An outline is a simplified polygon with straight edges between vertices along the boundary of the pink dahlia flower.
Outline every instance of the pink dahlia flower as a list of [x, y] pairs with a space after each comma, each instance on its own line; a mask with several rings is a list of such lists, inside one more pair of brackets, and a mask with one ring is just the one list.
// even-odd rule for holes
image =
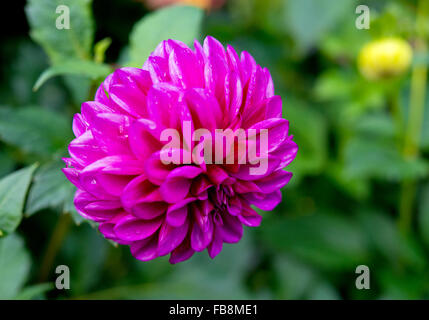
[[[263, 210], [271, 210], [281, 202], [281, 188], [290, 181], [292, 174], [283, 170], [295, 157], [298, 148], [288, 133], [288, 121], [282, 118], [282, 102], [280, 96], [275, 96], [273, 82], [268, 69], [260, 67], [248, 52], [242, 52], [240, 58], [230, 45], [225, 49], [215, 38], [207, 37], [202, 47], [197, 41], [193, 50], [177, 40], [162, 41], [141, 68], [122, 68], [107, 77], [98, 90], [93, 101], [83, 102], [80, 114], [74, 116], [73, 130], [76, 137], [69, 145], [70, 158], [63, 159], [67, 166], [62, 171], [77, 188], [74, 202], [78, 211], [84, 218], [97, 222], [100, 232], [107, 238], [121, 244], [129, 246], [134, 257], [144, 261], [169, 254], [171, 264], [189, 259], [196, 251], [207, 249], [211, 259], [221, 252], [223, 243], [235, 243], [241, 239], [244, 225], [251, 227], [259, 226], [262, 218], [252, 207], [253, 205]], [[229, 145], [215, 135], [217, 129], [229, 129], [233, 134], [244, 129], [245, 135], [234, 137]], [[165, 148], [172, 141], [164, 139], [163, 133], [167, 129], [177, 130], [181, 143], [176, 147]], [[198, 157], [193, 148], [200, 141], [214, 151], [211, 156]], [[202, 139], [194, 141], [192, 134], [199, 129], [206, 129]], [[167, 155], [176, 155], [182, 162], [166, 162], [162, 159]], [[240, 153], [240, 145], [256, 152]], [[269, 133], [264, 143], [262, 132]], [[213, 148], [220, 143], [221, 150]]]

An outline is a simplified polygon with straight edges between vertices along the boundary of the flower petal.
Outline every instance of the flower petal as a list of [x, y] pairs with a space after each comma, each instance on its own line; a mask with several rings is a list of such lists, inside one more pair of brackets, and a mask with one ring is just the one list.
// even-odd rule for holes
[[151, 220], [146, 220], [138, 219], [131, 215], [127, 215], [117, 222], [114, 228], [115, 235], [121, 239], [128, 241], [136, 241], [148, 238], [158, 230], [162, 223], [163, 219], [159, 218]]

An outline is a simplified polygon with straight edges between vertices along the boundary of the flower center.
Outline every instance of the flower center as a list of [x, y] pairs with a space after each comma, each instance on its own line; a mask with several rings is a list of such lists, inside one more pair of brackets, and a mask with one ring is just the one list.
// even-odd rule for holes
[[235, 195], [235, 193], [231, 185], [218, 185], [218, 186], [209, 191], [209, 198], [213, 204], [214, 206], [214, 216], [215, 222], [219, 219], [221, 223], [221, 218], [220, 213], [227, 212], [228, 208], [229, 199]]

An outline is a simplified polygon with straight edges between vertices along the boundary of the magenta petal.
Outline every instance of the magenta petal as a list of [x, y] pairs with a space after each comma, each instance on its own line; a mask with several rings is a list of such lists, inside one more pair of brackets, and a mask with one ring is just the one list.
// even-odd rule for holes
[[240, 109], [242, 104], [243, 94], [243, 90], [241, 81], [238, 72], [233, 72], [228, 74], [225, 83], [225, 90], [226, 100], [229, 112], [229, 117], [231, 121], [239, 115]]
[[249, 203], [254, 205], [258, 208], [262, 210], [269, 211], [274, 209], [281, 201], [282, 196], [280, 190], [277, 190], [269, 194], [255, 194], [257, 193], [249, 194], [245, 194], [244, 197]]
[[243, 234], [243, 228], [242, 224], [239, 219], [233, 216], [228, 213], [225, 213], [222, 217], [223, 222], [223, 226], [219, 226], [216, 228], [220, 228], [222, 236], [223, 241], [229, 243], [234, 243], [238, 242], [241, 238]]
[[204, 75], [206, 88], [208, 88], [216, 97], [221, 105], [224, 107], [225, 100], [224, 95], [224, 85], [228, 67], [227, 62], [226, 53], [224, 48], [221, 43], [212, 37], [208, 36], [205, 40], [203, 46], [205, 54], [207, 57], [207, 62], [205, 65]]
[[196, 200], [193, 198], [189, 198], [172, 205], [168, 208], [167, 213], [166, 220], [169, 225], [177, 227], [180, 226], [185, 223], [186, 219], [188, 215], [188, 205], [191, 201], [192, 202]]
[[111, 81], [113, 77], [113, 74], [110, 74], [98, 88], [95, 95], [94, 100], [105, 105], [109, 105], [110, 103], [110, 101], [108, 97], [108, 92], [110, 87]]
[[158, 230], [162, 223], [162, 219], [144, 220], [137, 219], [131, 215], [127, 215], [118, 222], [114, 228], [115, 234], [121, 239], [128, 241], [134, 241], [141, 240], [147, 238], [153, 234]]
[[[247, 181], [251, 181], [261, 179], [269, 175], [276, 169], [277, 169], [280, 163], [281, 159], [277, 157], [273, 156], [269, 156], [266, 165], [263, 164], [262, 161], [266, 161], [261, 159], [261, 163], [253, 165], [240, 165], [238, 172], [230, 174], [234, 177], [243, 180]], [[253, 172], [249, 169], [253, 168], [255, 171]]]
[[75, 139], [71, 142], [68, 148], [69, 153], [73, 160], [77, 162], [79, 165], [84, 166], [91, 164], [97, 160], [106, 156], [106, 152], [96, 143], [92, 135], [91, 131], [87, 131]]
[[168, 205], [164, 202], [152, 202], [148, 203], [139, 203], [133, 206], [130, 210], [133, 215], [139, 218], [144, 219], [153, 219], [161, 215], [167, 211]]
[[129, 143], [133, 152], [137, 158], [142, 159], [146, 159], [153, 153], [160, 149], [162, 145], [160, 141], [160, 133], [162, 128], [152, 121], [148, 119], [140, 119], [132, 123], [130, 127], [129, 134]]
[[98, 144], [109, 154], [131, 154], [128, 139], [128, 128], [130, 124], [130, 119], [128, 116], [108, 113], [100, 113], [93, 117], [91, 125], [91, 131]]
[[148, 110], [149, 118], [153, 121], [162, 126], [169, 128], [175, 129], [178, 127], [179, 119], [176, 117], [171, 117], [171, 114], [179, 114], [179, 99], [180, 93], [179, 89], [172, 85], [167, 83], [160, 83], [155, 85], [149, 90], [147, 100], [148, 106]]
[[191, 247], [189, 243], [189, 239], [185, 239], [180, 246], [173, 250], [170, 256], [169, 262], [172, 264], [175, 264], [186, 260], [190, 258], [195, 252]]
[[241, 64], [240, 59], [237, 53], [234, 48], [230, 45], [227, 45], [227, 56], [228, 64], [230, 69], [233, 70], [239, 74], [241, 73]]
[[238, 196], [235, 196], [230, 198], [227, 204], [228, 211], [231, 215], [236, 216], [240, 214], [242, 209], [242, 206], [241, 201]]
[[116, 235], [113, 229], [115, 225], [115, 224], [107, 222], [105, 222], [99, 224], [98, 229], [103, 235], [105, 238], [110, 239], [115, 239], [116, 237]]
[[188, 193], [192, 180], [196, 177], [201, 173], [201, 169], [197, 167], [193, 166], [183, 166], [175, 169], [169, 174], [164, 182], [160, 187], [160, 191], [165, 201], [169, 203], [176, 203], [184, 199]]
[[192, 50], [175, 45], [172, 51], [169, 56], [169, 62], [168, 60], [170, 75], [173, 83], [184, 88], [203, 87], [203, 70], [199, 64]]
[[208, 248], [208, 251], [209, 255], [212, 259], [220, 253], [222, 249], [223, 245], [222, 233], [220, 228], [215, 226], [214, 231], [213, 239]]
[[154, 236], [138, 241], [131, 243], [130, 248], [132, 255], [137, 259], [142, 261], [146, 261], [151, 260], [157, 257], [158, 256], [157, 251], [158, 241], [157, 243], [157, 238], [154, 234]]
[[212, 240], [214, 227], [212, 220], [212, 216], [207, 213], [203, 208], [203, 210], [198, 206], [194, 206], [194, 217], [195, 221], [192, 229], [191, 236], [191, 244], [192, 248], [196, 251], [201, 251], [205, 249], [209, 245]]
[[[256, 124], [249, 128], [255, 131], [249, 131], [248, 136], [249, 137], [256, 140], [257, 144], [256, 145], [256, 150], [260, 150], [259, 144], [261, 132], [261, 129], [266, 129], [268, 132], [268, 140], [267, 151], [271, 152], [275, 150], [287, 139], [288, 135], [289, 123], [287, 120], [280, 118], [269, 118], [271, 119], [264, 120]], [[255, 134], [250, 134], [250, 132], [257, 133]]]
[[168, 70], [168, 59], [155, 56], [150, 56], [144, 66], [145, 70], [147, 70], [150, 74], [153, 83], [157, 83], [166, 82], [170, 80], [170, 76]]
[[88, 125], [90, 127], [96, 116], [101, 113], [106, 113], [115, 114], [115, 110], [109, 106], [98, 102], [92, 101], [90, 102], [86, 102], [82, 103], [81, 110], [81, 112], [83, 119]]
[[115, 155], [106, 157], [99, 160], [86, 167], [83, 171], [84, 174], [90, 172], [99, 172], [111, 174], [122, 175], [137, 175], [143, 173], [143, 162], [136, 160], [132, 157], [125, 155]]
[[211, 235], [212, 234], [208, 235], [207, 234], [203, 232], [198, 224], [194, 224], [192, 229], [191, 238], [191, 243], [192, 249], [199, 252], [204, 250], [210, 242], [212, 240]]
[[[162, 162], [163, 156], [169, 154], [170, 150], [166, 149], [163, 149], [154, 153], [145, 161], [144, 167], [147, 178], [153, 183], [158, 185], [162, 185], [162, 184], [175, 166], [174, 164], [167, 165]], [[179, 152], [179, 150], [174, 149], [173, 153]]]
[[120, 196], [132, 176], [142, 173], [142, 165], [139, 161], [127, 156], [110, 156], [98, 160], [85, 168], [81, 173], [80, 182], [84, 189], [95, 194], [103, 195], [104, 193], [116, 196]]
[[256, 184], [263, 193], [271, 193], [282, 188], [289, 182], [292, 177], [292, 173], [282, 170], [277, 170], [268, 176], [255, 182]]
[[253, 182], [249, 181], [245, 181], [239, 180], [234, 184], [234, 190], [238, 193], [240, 194], [254, 192], [261, 192], [261, 191], [257, 185]]
[[68, 180], [73, 183], [76, 187], [80, 188], [81, 186], [79, 179], [79, 173], [76, 169], [72, 168], [63, 168], [62, 171]]
[[200, 176], [193, 180], [191, 190], [191, 194], [195, 196], [201, 195], [201, 194], [209, 189], [212, 185], [204, 176]]
[[282, 101], [280, 96], [274, 96], [268, 100], [267, 107], [267, 118], [281, 118], [282, 116]]
[[162, 199], [157, 186], [153, 185], [144, 175], [140, 175], [128, 183], [121, 198], [121, 200], [125, 208], [130, 208], [134, 205], [138, 203], [144, 202], [148, 202], [161, 201]]
[[148, 72], [139, 68], [128, 67], [124, 67], [116, 70], [112, 75], [107, 91], [110, 92], [112, 85], [123, 85], [129, 88], [132, 88], [132, 91], [139, 91], [143, 93], [147, 93], [147, 89], [152, 85], [152, 81]]
[[162, 201], [161, 195], [157, 186], [153, 185], [150, 181], [149, 182], [143, 174], [133, 179], [125, 188], [121, 197], [122, 204], [126, 210], [130, 212], [135, 216], [142, 219], [152, 219], [158, 217], [167, 210], [167, 204]]
[[178, 227], [173, 227], [166, 223], [164, 223], [160, 230], [159, 235], [158, 254], [161, 256], [165, 255], [169, 253], [176, 248], [182, 243], [185, 238], [187, 234], [189, 225], [188, 221], [185, 223]]
[[[266, 68], [263, 69], [263, 70], [266, 80], [267, 85], [266, 88], [265, 96], [268, 98], [270, 98], [274, 96], [274, 85], [273, 80], [271, 76], [270, 71]], [[281, 113], [280, 116], [281, 118]]]
[[146, 98], [145, 94], [139, 91], [130, 92], [129, 88], [124, 85], [113, 85], [109, 92], [109, 96], [114, 103], [125, 113], [131, 116], [136, 117], [143, 117], [147, 116]]
[[72, 126], [73, 132], [77, 138], [78, 137], [81, 136], [86, 130], [87, 129], [87, 125], [84, 120], [82, 115], [80, 114], [75, 114], [73, 118], [73, 124]]
[[[120, 205], [119, 201], [113, 200], [99, 200], [89, 193], [85, 191], [78, 189], [75, 194], [74, 200], [74, 204], [79, 214], [83, 216], [84, 218], [93, 220], [98, 222], [110, 220], [112, 218], [117, 214], [121, 212]], [[96, 203], [98, 204], [95, 206], [91, 204]]]
[[[212, 96], [207, 94], [204, 90], [200, 89], [194, 89], [186, 92], [185, 98], [193, 119], [196, 129], [203, 128], [213, 132], [221, 125], [223, 120], [223, 116], [222, 111], [216, 99]], [[209, 109], [211, 113], [211, 117], [207, 117], [207, 112]]]
[[197, 223], [194, 223], [192, 230], [191, 237], [191, 244], [192, 248], [196, 251], [201, 251], [205, 249], [210, 243], [212, 241], [213, 235], [213, 231], [214, 227], [210, 217], [209, 219], [208, 216], [203, 226]]
[[243, 51], [241, 54], [240, 58], [241, 66], [241, 80], [244, 86], [247, 84], [252, 74], [256, 72], [257, 65], [254, 59], [247, 51]]
[[289, 139], [285, 141], [273, 152], [272, 151], [272, 155], [277, 157], [281, 159], [279, 166], [280, 168], [284, 168], [284, 167], [289, 165], [295, 158], [298, 151], [298, 147], [296, 143], [294, 142], [289, 138]]
[[262, 218], [256, 211], [249, 206], [247, 205], [243, 205], [243, 209], [241, 213], [238, 217], [241, 222], [247, 226], [252, 227], [257, 227], [261, 224]]
[[265, 74], [260, 66], [256, 66], [256, 71], [251, 74], [250, 77], [247, 92], [245, 104], [245, 109], [249, 109], [253, 106], [257, 106], [265, 99], [266, 95], [266, 86], [267, 86]]

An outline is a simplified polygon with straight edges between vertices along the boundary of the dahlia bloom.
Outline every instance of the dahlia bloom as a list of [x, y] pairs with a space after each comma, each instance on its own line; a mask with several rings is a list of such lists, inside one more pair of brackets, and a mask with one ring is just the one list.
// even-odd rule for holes
[[[123, 245], [128, 245], [134, 257], [144, 261], [169, 254], [171, 264], [189, 259], [197, 251], [207, 250], [211, 259], [221, 252], [223, 243], [235, 243], [241, 239], [244, 225], [251, 227], [259, 226], [262, 218], [252, 207], [253, 205], [263, 210], [271, 210], [281, 202], [281, 188], [290, 181], [292, 174], [283, 170], [295, 157], [298, 148], [288, 133], [288, 121], [282, 118], [282, 102], [280, 96], [275, 96], [273, 82], [268, 69], [260, 67], [250, 54], [244, 51], [240, 57], [230, 45], [225, 50], [221, 43], [212, 37], [206, 37], [203, 47], [196, 40], [193, 51], [180, 41], [168, 40], [160, 43], [141, 68], [122, 68], [107, 77], [96, 92], [94, 100], [82, 103], [81, 113], [74, 116], [73, 130], [76, 137], [69, 145], [70, 158], [65, 158], [64, 174], [77, 188], [74, 201], [77, 210], [84, 218], [97, 222], [99, 230], [105, 237]], [[196, 144], [183, 130], [185, 120], [190, 126], [191, 133], [203, 128], [211, 133], [218, 129], [244, 130], [247, 134], [244, 139], [233, 140], [232, 146], [212, 154], [222, 160], [230, 156], [240, 143], [258, 148], [253, 157], [267, 161], [263, 171], [251, 174], [251, 169], [257, 166], [247, 153], [244, 162], [239, 152], [229, 162], [213, 161], [205, 155], [199, 162], [165, 163], [162, 159], [163, 154], [175, 154], [184, 159]], [[164, 148], [169, 142], [162, 138], [162, 133], [166, 128], [178, 130], [182, 143], [178, 148]], [[264, 129], [269, 135], [264, 147], [257, 137]], [[206, 140], [210, 148], [220, 141]], [[252, 129], [255, 140], [250, 139]]]

